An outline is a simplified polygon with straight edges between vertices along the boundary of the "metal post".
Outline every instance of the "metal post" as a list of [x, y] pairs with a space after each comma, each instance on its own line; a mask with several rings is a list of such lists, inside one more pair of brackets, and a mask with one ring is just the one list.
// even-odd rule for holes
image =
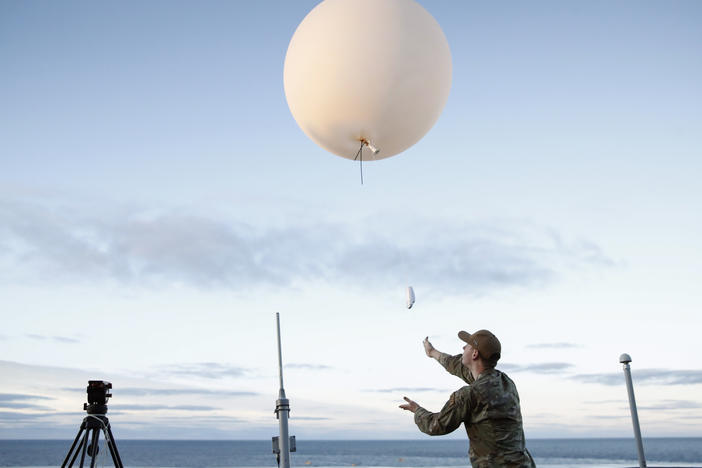
[[630, 409], [635, 437], [637, 446], [639, 462], [639, 468], [647, 468], [645, 459], [643, 446], [637, 411], [632, 380], [630, 368], [629, 364], [632, 360], [628, 354], [622, 354], [620, 357], [620, 362], [623, 366], [629, 401]]
[[278, 348], [279, 374], [280, 386], [278, 399], [276, 402], [276, 414], [279, 420], [279, 428], [280, 434], [278, 439], [279, 447], [279, 464], [280, 468], [290, 468], [290, 464], [288, 426], [288, 419], [290, 408], [289, 401], [286, 397], [283, 382], [283, 373], [279, 313], [276, 313], [277, 334]]

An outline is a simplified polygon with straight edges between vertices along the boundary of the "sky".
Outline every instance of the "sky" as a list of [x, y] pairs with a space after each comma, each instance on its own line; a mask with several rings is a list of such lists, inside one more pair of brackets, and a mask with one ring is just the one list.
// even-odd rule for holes
[[[518, 384], [526, 438], [633, 436], [620, 354], [629, 352], [643, 436], [702, 436], [702, 365], [699, 347], [702, 258], [702, 154], [702, 3], [695, 1], [481, 2], [419, 1], [441, 26], [451, 49], [453, 72], [449, 101], [434, 127], [416, 145], [394, 157], [364, 164], [364, 185], [355, 162], [328, 153], [304, 136], [288, 109], [283, 88], [283, 63], [294, 30], [317, 1], [234, 1], [66, 2], [5, 0], [0, 5], [0, 438], [72, 438], [81, 424], [87, 380], [107, 380], [114, 384], [108, 414], [117, 439], [266, 439], [278, 433], [274, 413], [278, 384], [275, 313], [280, 312], [285, 388], [291, 403], [290, 433], [302, 439], [425, 439], [399, 405], [405, 395], [434, 412], [463, 384], [425, 356], [421, 342], [426, 335], [441, 352], [461, 353], [458, 330], [491, 329], [503, 343], [499, 368]], [[411, 284], [417, 296], [413, 309], [406, 308], [404, 295]], [[462, 428], [448, 437], [466, 438]]]

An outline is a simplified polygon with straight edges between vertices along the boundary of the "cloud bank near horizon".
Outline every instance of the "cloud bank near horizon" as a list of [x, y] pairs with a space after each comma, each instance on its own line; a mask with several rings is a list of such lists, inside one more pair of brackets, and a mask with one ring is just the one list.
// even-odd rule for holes
[[[197, 430], [212, 438], [230, 438], [234, 436], [245, 438], [262, 437], [266, 425], [275, 426], [275, 419], [266, 420], [269, 411], [248, 413], [239, 409], [268, 409], [273, 396], [267, 394], [265, 400], [250, 400], [261, 397], [260, 393], [222, 388], [200, 388], [188, 386], [171, 388], [156, 378], [152, 386], [138, 387], [133, 384], [117, 389], [119, 399], [111, 403], [110, 415], [118, 417], [112, 420], [118, 425], [121, 437], [149, 438], [155, 435], [166, 438], [183, 438]], [[84, 414], [78, 404], [66, 404], [66, 396], [61, 392], [68, 392], [70, 396], [80, 394], [81, 403], [86, 387], [69, 387], [57, 380], [53, 385], [42, 391], [35, 390], [0, 393], [0, 436], [14, 438], [60, 438], [76, 431]], [[353, 406], [339, 409], [340, 413], [329, 416], [323, 405], [309, 406], [297, 402], [293, 420], [298, 421], [297, 434], [309, 433], [317, 437], [328, 434], [329, 424], [346, 420], [352, 415], [369, 420], [377, 416], [376, 411]], [[702, 404], [694, 399], [663, 400], [642, 402], [638, 408], [651, 414], [660, 414], [666, 411], [679, 411], [695, 421], [702, 417], [698, 414]], [[431, 387], [380, 387], [361, 390], [370, 397], [374, 393], [383, 398], [392, 393], [446, 394], [451, 390]], [[9, 363], [4, 370], [18, 372], [23, 382], [33, 382], [53, 369], [66, 371], [62, 368]], [[564, 363], [539, 363], [520, 366], [521, 370], [548, 375], [548, 369], [559, 369]], [[585, 401], [590, 406], [615, 405], [622, 408], [622, 416], [617, 415], [611, 419], [628, 420], [625, 403], [620, 400]], [[386, 437], [392, 433], [396, 438], [399, 433], [387, 428], [377, 428], [376, 437]], [[529, 420], [532, 431], [547, 427], [532, 415]], [[611, 417], [589, 412], [594, 420]], [[553, 423], [554, 415], [545, 415], [549, 428]], [[567, 429], [576, 432], [579, 426], [572, 425]], [[262, 428], [260, 432], [247, 430], [253, 427]], [[622, 376], [617, 374], [620, 385], [624, 385]], [[655, 371], [674, 374], [675, 370]], [[353, 432], [343, 432], [346, 438]]]
[[394, 388], [389, 388], [367, 389], [363, 390], [364, 392], [383, 393], [406, 393], [437, 392], [444, 393], [450, 391], [446, 389], [441, 388], [427, 387], [392, 387]]
[[[689, 385], [702, 384], [702, 370], [647, 369], [637, 369], [633, 375], [634, 385]], [[624, 385], [624, 377], [622, 373], [605, 373], [603, 374], [579, 374], [571, 376], [571, 379], [584, 383], [599, 384], [609, 386], [613, 386]]]
[[188, 363], [165, 365], [158, 367], [158, 372], [165, 375], [175, 377], [195, 377], [209, 379], [217, 379], [231, 377], [243, 377], [247, 374], [248, 369], [226, 363], [212, 362], [203, 362], [199, 363]]
[[506, 363], [502, 365], [498, 364], [498, 368], [507, 372], [513, 373], [522, 372], [528, 372], [536, 374], [555, 374], [565, 372], [574, 367], [574, 365], [569, 363], [555, 362], [546, 362], [544, 363], [540, 363], [525, 365], [512, 364]]
[[541, 343], [529, 344], [524, 347], [534, 349], [574, 349], [583, 348], [584, 346], [580, 344], [575, 343], [563, 342], [557, 342], [553, 343]]
[[80, 343], [80, 340], [75, 338], [60, 336], [52, 336], [36, 334], [26, 334], [25, 336], [33, 340], [42, 341], [53, 341], [66, 344], [73, 344]]

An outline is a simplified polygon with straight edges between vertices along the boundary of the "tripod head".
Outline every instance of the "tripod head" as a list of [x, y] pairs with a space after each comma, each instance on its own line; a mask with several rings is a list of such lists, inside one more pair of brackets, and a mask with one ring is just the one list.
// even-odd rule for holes
[[84, 409], [89, 414], [107, 414], [107, 401], [112, 395], [108, 392], [112, 389], [112, 385], [110, 382], [94, 380], [90, 380], [87, 387], [88, 403], [84, 403]]

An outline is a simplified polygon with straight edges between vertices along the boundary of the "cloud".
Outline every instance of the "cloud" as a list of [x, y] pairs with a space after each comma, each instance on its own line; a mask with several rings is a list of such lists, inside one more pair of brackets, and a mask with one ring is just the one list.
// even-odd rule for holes
[[613, 264], [595, 244], [585, 241], [566, 242], [551, 230], [522, 226], [503, 226], [442, 220], [428, 220], [405, 227], [402, 220], [384, 219], [382, 231], [374, 227], [377, 221], [304, 225], [302, 221], [293, 227], [266, 228], [179, 212], [157, 213], [131, 208], [106, 207], [100, 214], [81, 213], [74, 209], [42, 203], [0, 200], [0, 265], [8, 274], [0, 276], [0, 281], [114, 281], [124, 284], [152, 287], [181, 283], [196, 287], [242, 290], [252, 287], [282, 287], [300, 281], [334, 281], [367, 289], [369, 285], [380, 288], [402, 283], [407, 276], [433, 290], [451, 293], [483, 294], [497, 288], [543, 284], [554, 279], [561, 268], [576, 268], [586, 265], [604, 266]]
[[323, 417], [308, 417], [292, 415], [291, 414], [290, 419], [301, 420], [319, 421], [322, 420], [331, 420], [331, 418]]
[[702, 408], [702, 403], [693, 401], [685, 400], [665, 400], [661, 402], [654, 404], [639, 406], [638, 407], [639, 410], [651, 410], [655, 411], [662, 410], [695, 409], [699, 409]]
[[0, 410], [5, 409], [23, 409], [46, 410], [51, 410], [51, 408], [46, 406], [27, 402], [27, 401], [46, 400], [53, 400], [53, 398], [27, 394], [18, 394], [0, 393]]
[[296, 363], [291, 363], [289, 364], [285, 364], [283, 368], [289, 369], [312, 370], [330, 370], [334, 368], [327, 365], [316, 364]]
[[244, 422], [250, 422], [249, 420], [232, 416], [216, 415], [207, 415], [194, 418], [189, 415], [187, 416], [166, 416], [160, 415], [162, 416], [156, 416], [158, 420], [167, 421], [180, 421], [189, 426], [195, 424], [200, 424], [210, 422], [233, 422], [237, 423]]
[[552, 362], [548, 363], [544, 363], [524, 365], [512, 364], [507, 363], [499, 365], [498, 367], [506, 372], [529, 372], [539, 374], [554, 374], [561, 373], [568, 370], [573, 367], [574, 364], [558, 362]]
[[38, 419], [43, 418], [49, 416], [49, 414], [43, 413], [29, 413], [9, 411], [0, 411], [0, 422], [12, 422], [29, 421]]
[[230, 397], [255, 396], [260, 394], [256, 392], [227, 390], [206, 389], [192, 388], [177, 389], [161, 388], [132, 388], [128, 387], [119, 389], [119, 394], [126, 396], [179, 396], [184, 395], [197, 396]]
[[579, 344], [573, 343], [561, 342], [556, 343], [544, 343], [532, 344], [526, 345], [526, 348], [539, 349], [565, 349], [582, 348], [583, 346]]
[[71, 417], [82, 417], [80, 412], [58, 412], [54, 411], [34, 412], [12, 411], [0, 411], [0, 423], [32, 421], [39, 419], [70, 416]]
[[53, 400], [54, 398], [29, 394], [20, 394], [0, 393], [0, 403], [12, 401], [33, 400]]
[[241, 377], [245, 375], [248, 370], [240, 367], [214, 362], [202, 362], [204, 363], [177, 364], [160, 367], [158, 372], [172, 376], [180, 376], [197, 377], [211, 379], [218, 379], [228, 377]]
[[112, 406], [119, 411], [150, 411], [165, 410], [188, 411], [212, 411], [222, 409], [217, 407], [202, 405], [160, 405], [156, 404], [150, 405], [126, 404], [117, 404]]
[[0, 402], [0, 409], [27, 409], [46, 410], [50, 410], [51, 408], [46, 406], [29, 403], [17, 402]]
[[366, 392], [389, 393], [406, 393], [429, 392], [444, 392], [449, 391], [445, 389], [426, 387], [392, 387], [394, 388], [374, 389], [366, 389], [362, 391]]
[[51, 339], [58, 342], [67, 343], [80, 343], [80, 340], [74, 338], [58, 336], [52, 336]]
[[58, 336], [50, 336], [34, 334], [27, 334], [26, 336], [31, 339], [45, 341], [50, 340], [62, 343], [66, 343], [70, 344], [79, 343], [80, 340], [73, 338]]
[[623, 411], [621, 415], [603, 415], [591, 414], [586, 416], [586, 417], [595, 419], [606, 420], [610, 420], [627, 419], [630, 417], [624, 412]]
[[[702, 370], [681, 370], [659, 369], [639, 369], [632, 372], [632, 379], [635, 385], [693, 385], [702, 383]], [[623, 372], [619, 373], [587, 374], [578, 374], [569, 378], [584, 383], [591, 383], [605, 385], [609, 386], [624, 385], [625, 383]]]

